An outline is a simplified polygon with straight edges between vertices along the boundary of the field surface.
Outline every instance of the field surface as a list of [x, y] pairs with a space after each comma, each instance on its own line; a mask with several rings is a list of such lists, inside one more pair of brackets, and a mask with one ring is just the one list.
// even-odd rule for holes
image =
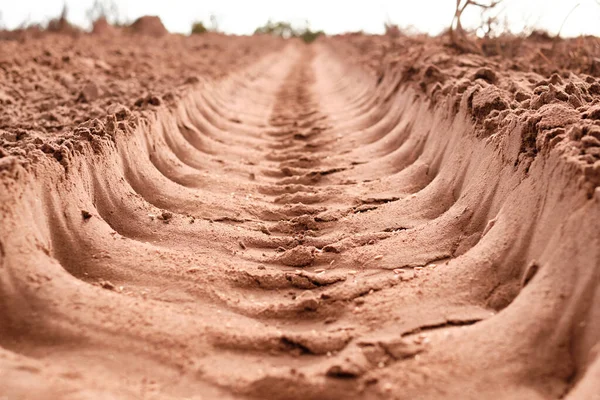
[[600, 390], [600, 62], [587, 67], [556, 65], [546, 55], [553, 44], [530, 38], [531, 51], [516, 57], [461, 54], [440, 38], [349, 35], [321, 38], [312, 44], [263, 36], [231, 37], [216, 34], [156, 36], [107, 31], [102, 34], [45, 34], [0, 41], [0, 399], [596, 399]]

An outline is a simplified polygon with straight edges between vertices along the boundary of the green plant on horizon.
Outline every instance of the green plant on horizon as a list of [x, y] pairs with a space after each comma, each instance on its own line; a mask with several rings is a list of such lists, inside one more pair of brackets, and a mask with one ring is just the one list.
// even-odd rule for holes
[[282, 21], [276, 22], [268, 20], [266, 24], [257, 28], [254, 32], [254, 34], [268, 34], [284, 38], [293, 38], [291, 37], [299, 38], [306, 43], [311, 43], [325, 33], [322, 31], [313, 31], [308, 26], [308, 22], [306, 22], [305, 26], [301, 28], [294, 28], [291, 23]]
[[316, 40], [319, 36], [324, 35], [324, 31], [313, 31], [309, 29], [308, 29], [301, 33], [299, 37], [306, 43], [309, 44]]
[[216, 15], [212, 14], [209, 16], [210, 22], [210, 26], [207, 26], [203, 21], [197, 20], [192, 23], [191, 34], [202, 34], [208, 32], [219, 32], [218, 25], [218, 19]]
[[208, 30], [205, 26], [203, 22], [197, 21], [199, 22], [195, 22], [192, 24], [191, 33], [192, 34], [202, 34], [208, 32]]
[[268, 20], [266, 24], [260, 27], [256, 28], [254, 34], [268, 34], [285, 38], [293, 37], [297, 35], [293, 28], [289, 22], [273, 22], [272, 20]]

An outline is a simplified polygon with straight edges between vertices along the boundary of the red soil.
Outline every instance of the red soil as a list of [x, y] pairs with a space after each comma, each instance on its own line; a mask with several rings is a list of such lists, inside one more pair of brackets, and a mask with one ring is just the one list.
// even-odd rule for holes
[[287, 399], [392, 398], [405, 399], [589, 399], [600, 392], [600, 79], [582, 72], [517, 60], [458, 54], [435, 38], [348, 35], [321, 39], [311, 45], [265, 37], [145, 35], [118, 32], [112, 35], [43, 36], [0, 43], [0, 393], [9, 399], [125, 399], [236, 398]]

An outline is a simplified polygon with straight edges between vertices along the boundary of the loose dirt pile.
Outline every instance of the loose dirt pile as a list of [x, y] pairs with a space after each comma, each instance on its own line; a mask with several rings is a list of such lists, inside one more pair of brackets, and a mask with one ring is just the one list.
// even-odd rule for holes
[[321, 39], [311, 45], [265, 37], [146, 35], [112, 31], [108, 34], [69, 36], [57, 34], [0, 43], [0, 393], [9, 399], [179, 399], [186, 398], [337, 399], [341, 398], [460, 399], [591, 399], [600, 389], [600, 79], [584, 73], [515, 60], [458, 54], [435, 38], [348, 35]]

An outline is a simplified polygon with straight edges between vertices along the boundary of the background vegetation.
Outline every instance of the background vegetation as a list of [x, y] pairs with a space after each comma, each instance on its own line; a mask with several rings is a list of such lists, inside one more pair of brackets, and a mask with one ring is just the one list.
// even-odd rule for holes
[[308, 20], [305, 23], [303, 27], [293, 27], [291, 23], [287, 22], [274, 22], [269, 20], [266, 24], [256, 29], [254, 34], [268, 34], [285, 38], [291, 38], [293, 37], [302, 39], [306, 43], [311, 43], [325, 33], [322, 31], [314, 31], [309, 28]]
[[191, 34], [202, 34], [208, 32], [219, 32], [218, 25], [218, 21], [215, 15], [211, 13], [210, 18], [210, 24], [206, 25], [203, 21], [197, 21], [192, 24]]

